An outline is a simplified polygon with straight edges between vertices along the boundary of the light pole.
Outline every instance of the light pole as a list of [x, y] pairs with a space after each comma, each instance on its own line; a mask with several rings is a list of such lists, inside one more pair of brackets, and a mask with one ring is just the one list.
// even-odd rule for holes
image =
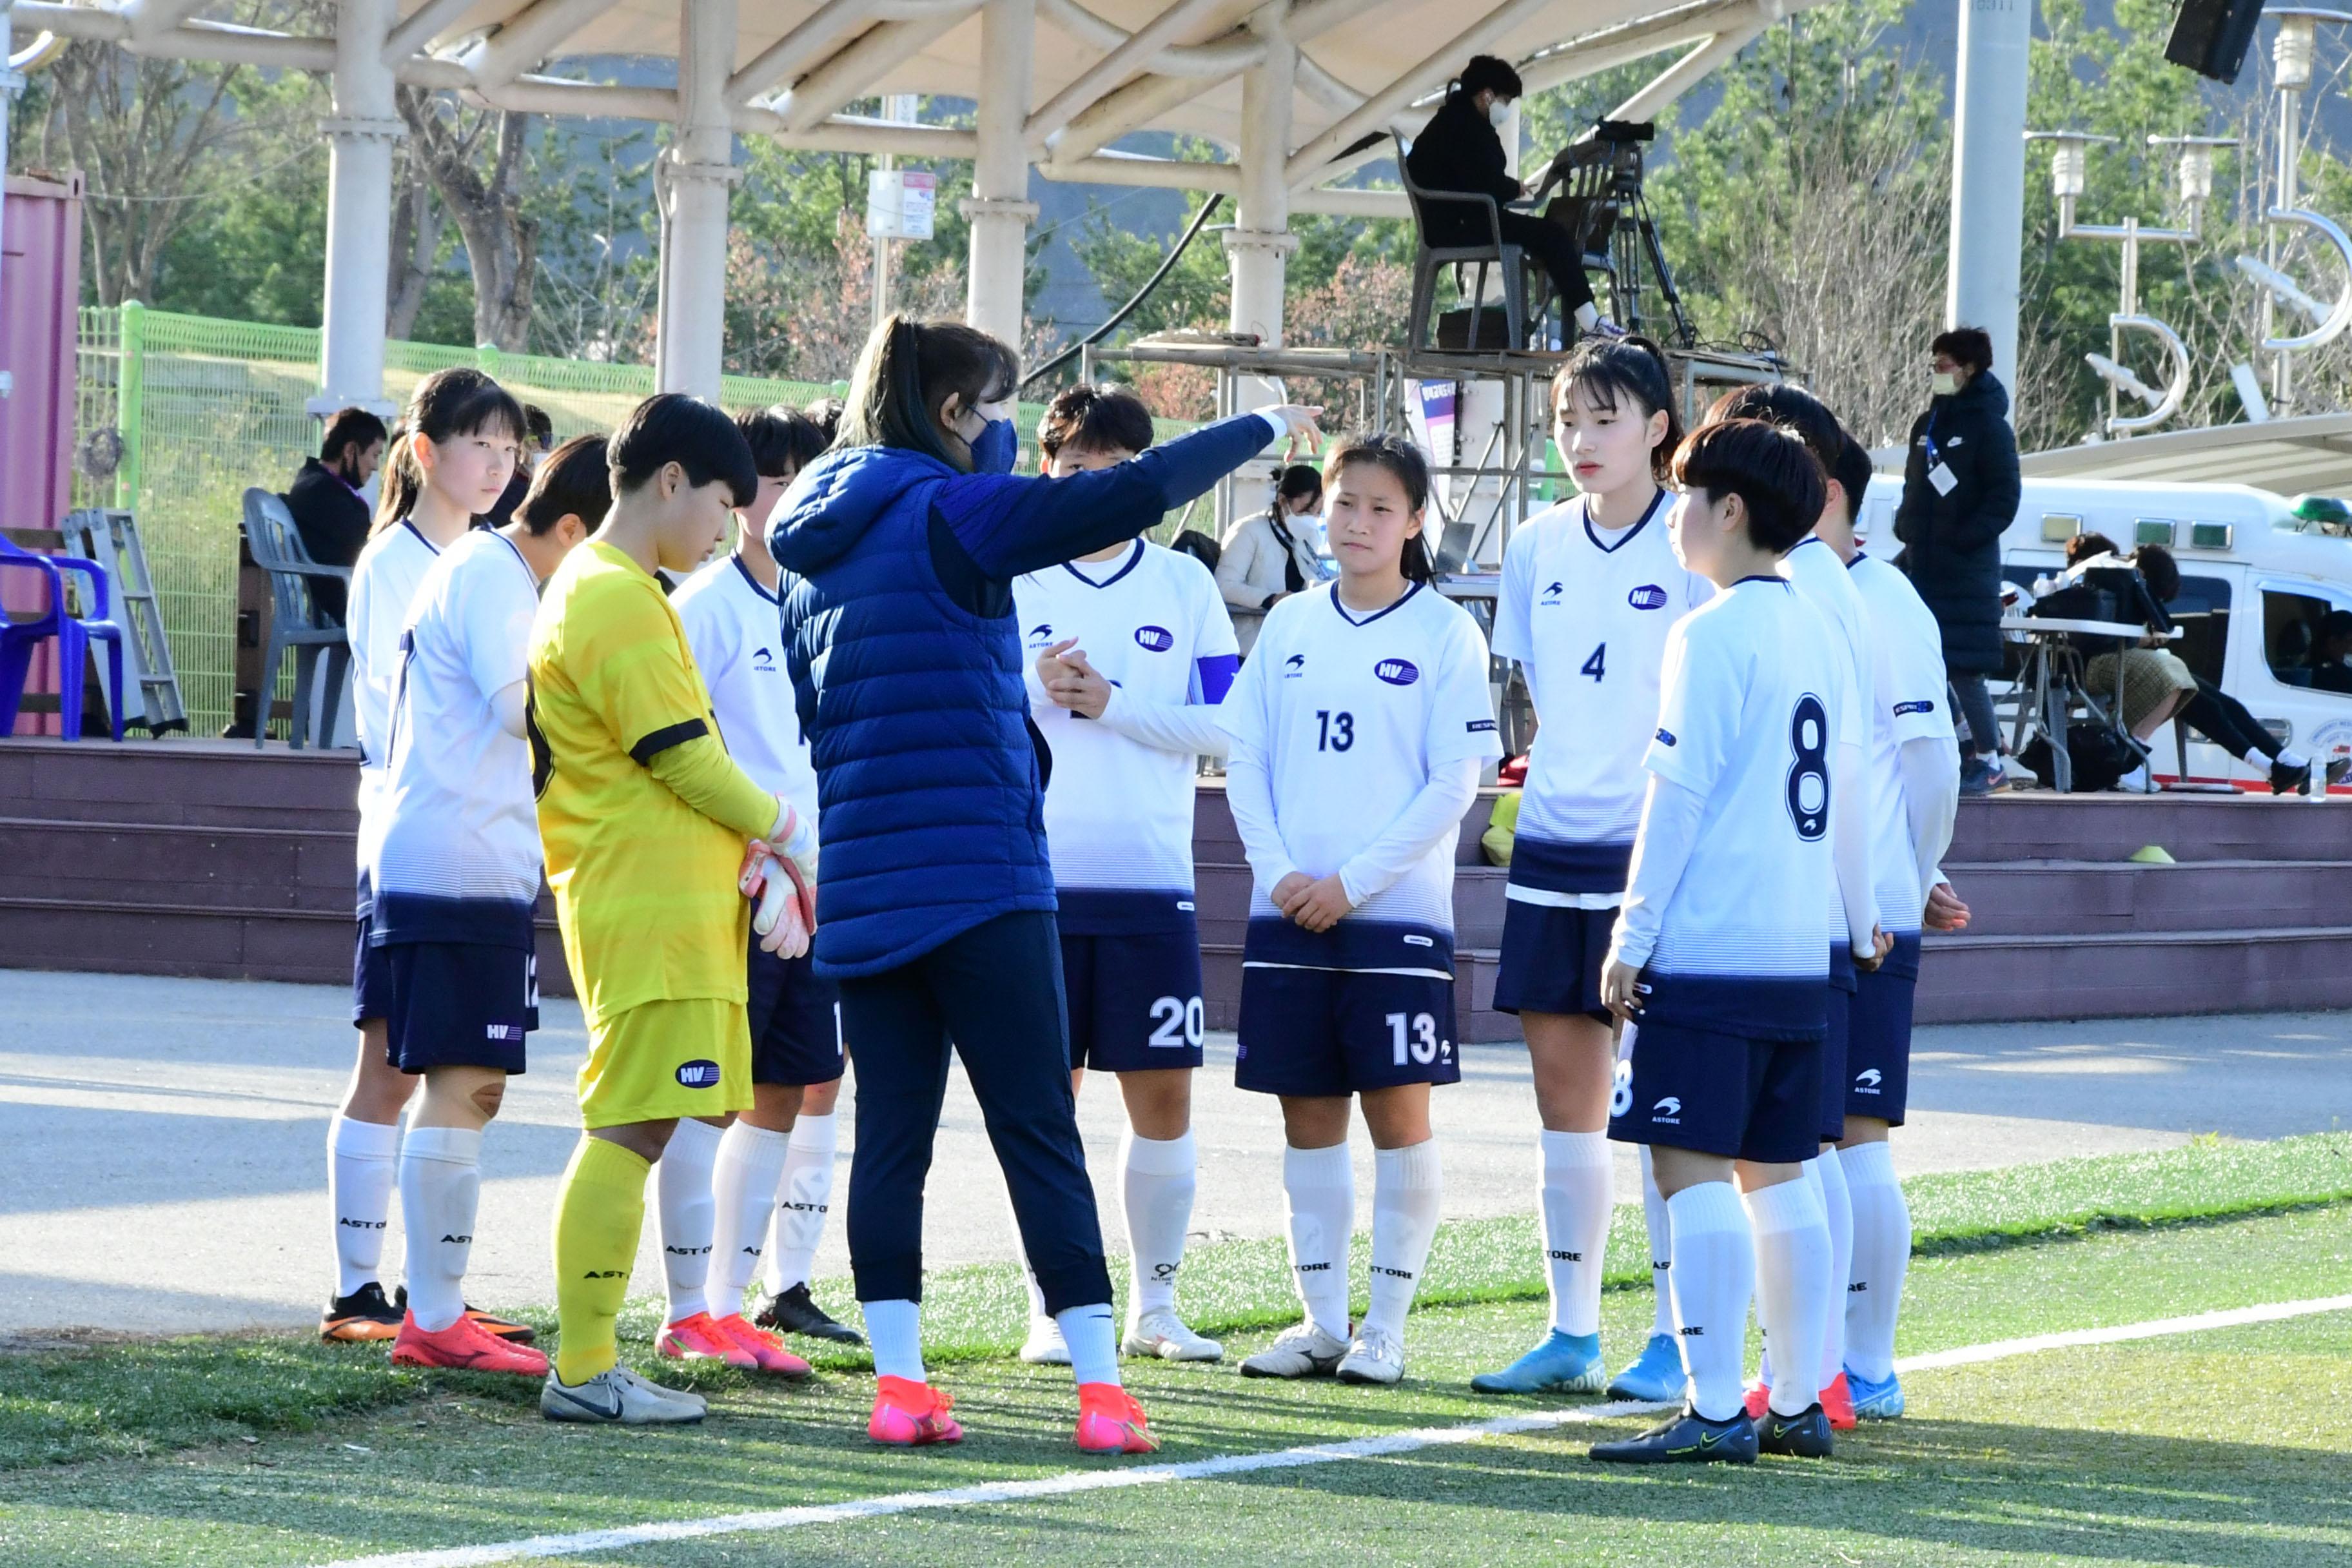
[[[2272, 403], [2276, 412], [2291, 414], [2294, 399], [2291, 355], [2328, 342], [2352, 322], [2352, 242], [2334, 222], [2299, 206], [2299, 160], [2303, 140], [2301, 100], [2312, 83], [2317, 24], [2352, 24], [2352, 13], [2311, 7], [2270, 8], [2279, 26], [2272, 50], [2279, 129], [2272, 199], [2265, 207], [2265, 237], [2260, 264], [2244, 256], [2237, 258], [2240, 268], [2263, 287], [2261, 348], [2271, 354]], [[2333, 245], [2347, 268], [2347, 286], [2334, 309], [2320, 307], [2290, 283], [2282, 268], [2290, 241], [2282, 226], [2312, 228]], [[2279, 335], [2279, 307], [2283, 302], [2296, 306], [2314, 322], [2313, 330], [2298, 336]]]

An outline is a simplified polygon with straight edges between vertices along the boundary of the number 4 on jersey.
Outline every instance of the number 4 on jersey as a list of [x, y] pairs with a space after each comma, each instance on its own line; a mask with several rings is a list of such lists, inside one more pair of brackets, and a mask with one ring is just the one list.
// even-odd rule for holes
[[1605, 678], [1605, 642], [1595, 647], [1588, 658], [1580, 668], [1580, 673], [1589, 677], [1598, 682]]

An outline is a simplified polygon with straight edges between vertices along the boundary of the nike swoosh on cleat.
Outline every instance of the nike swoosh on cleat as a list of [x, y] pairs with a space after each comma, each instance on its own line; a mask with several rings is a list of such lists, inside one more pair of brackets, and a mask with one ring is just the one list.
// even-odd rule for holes
[[611, 1394], [609, 1406], [593, 1404], [565, 1387], [559, 1385], [553, 1389], [558, 1397], [569, 1402], [582, 1410], [607, 1419], [617, 1418], [622, 1413], [622, 1402], [617, 1394]]

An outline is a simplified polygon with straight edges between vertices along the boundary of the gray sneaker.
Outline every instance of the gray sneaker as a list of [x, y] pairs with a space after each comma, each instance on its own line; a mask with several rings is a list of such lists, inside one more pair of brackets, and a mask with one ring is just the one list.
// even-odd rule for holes
[[617, 1365], [576, 1386], [564, 1384], [551, 1368], [542, 1389], [541, 1406], [545, 1418], [559, 1421], [638, 1426], [699, 1423], [707, 1413], [707, 1403], [700, 1394], [657, 1385], [624, 1366]]
[[1271, 1346], [1244, 1361], [1239, 1369], [1244, 1376], [1292, 1379], [1330, 1375], [1349, 1352], [1349, 1343], [1309, 1323], [1303, 1322], [1284, 1332]]
[[1400, 1383], [1403, 1369], [1403, 1353], [1400, 1341], [1377, 1329], [1360, 1329], [1344, 1359], [1337, 1365], [1336, 1373], [1340, 1381], [1350, 1384], [1389, 1385]]

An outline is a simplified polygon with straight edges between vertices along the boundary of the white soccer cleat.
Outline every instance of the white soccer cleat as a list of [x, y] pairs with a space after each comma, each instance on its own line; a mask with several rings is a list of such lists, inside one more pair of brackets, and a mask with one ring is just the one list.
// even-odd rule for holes
[[1313, 1325], [1303, 1322], [1284, 1332], [1270, 1347], [1244, 1360], [1239, 1371], [1245, 1376], [1291, 1379], [1330, 1375], [1349, 1352], [1349, 1344]]
[[543, 1416], [558, 1421], [637, 1426], [698, 1423], [705, 1417], [708, 1404], [700, 1394], [657, 1385], [624, 1366], [617, 1365], [576, 1386], [564, 1384], [551, 1368], [542, 1387], [541, 1405]]
[[1336, 1374], [1340, 1381], [1357, 1384], [1393, 1385], [1401, 1381], [1403, 1371], [1403, 1355], [1401, 1342], [1381, 1331], [1360, 1329], [1347, 1353], [1338, 1365]]
[[1059, 1323], [1053, 1317], [1033, 1317], [1025, 1341], [1019, 1352], [1019, 1359], [1024, 1363], [1036, 1365], [1071, 1365], [1071, 1356]]
[[1216, 1362], [1223, 1358], [1222, 1343], [1196, 1333], [1180, 1320], [1172, 1309], [1160, 1308], [1143, 1313], [1129, 1326], [1122, 1345], [1123, 1353], [1130, 1356], [1150, 1357], [1176, 1362]]

